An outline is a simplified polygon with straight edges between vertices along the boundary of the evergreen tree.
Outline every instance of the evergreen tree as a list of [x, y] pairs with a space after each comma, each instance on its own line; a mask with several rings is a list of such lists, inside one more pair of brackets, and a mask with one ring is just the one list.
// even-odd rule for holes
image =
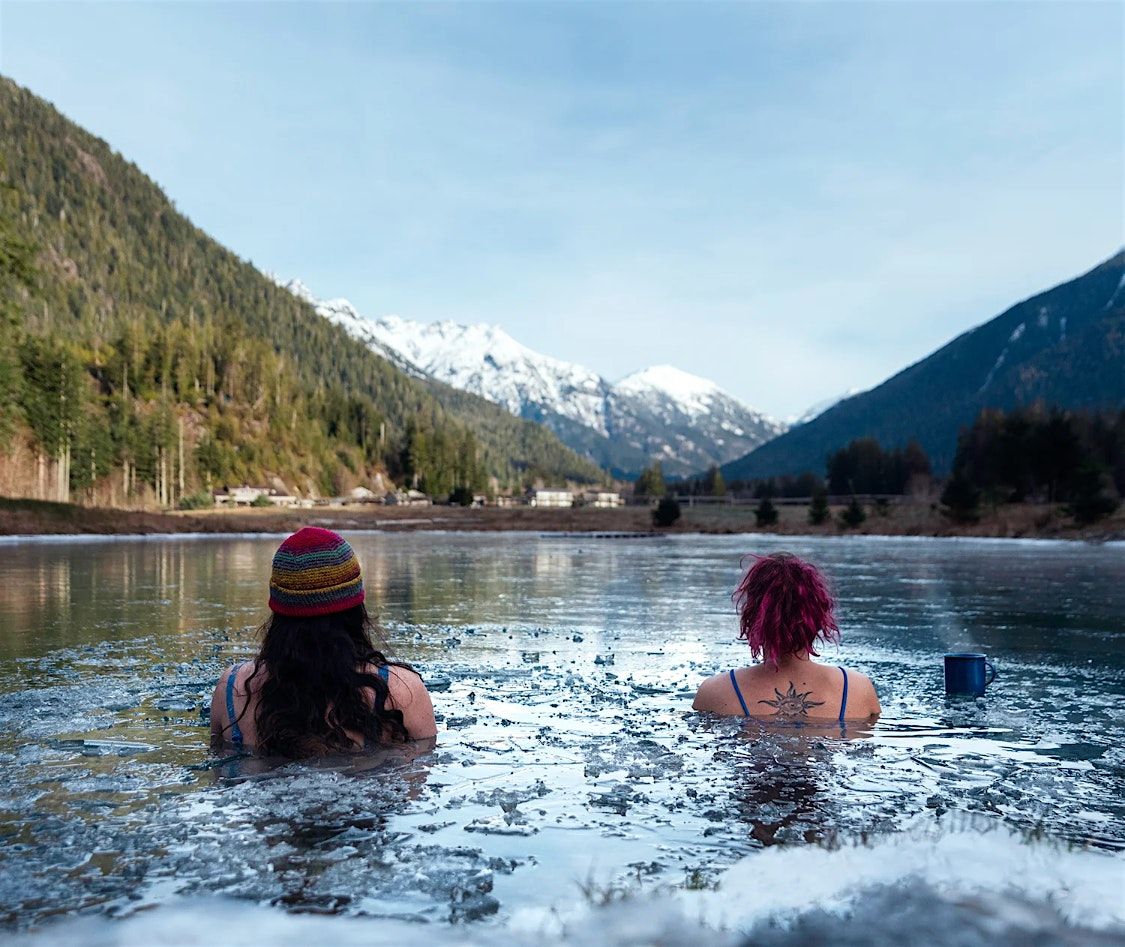
[[942, 512], [956, 523], [976, 523], [979, 519], [980, 491], [963, 472], [957, 471], [948, 481], [941, 496]]
[[760, 527], [773, 525], [777, 523], [779, 518], [779, 512], [769, 496], [764, 496], [760, 501], [755, 510], [756, 525]]
[[654, 526], [662, 528], [672, 527], [681, 517], [681, 508], [679, 503], [674, 497], [663, 497], [653, 510], [652, 517]]
[[70, 498], [70, 473], [75, 439], [83, 435], [82, 426], [87, 417], [84, 403], [87, 392], [82, 366], [70, 346], [50, 338], [43, 339], [28, 335], [22, 342], [20, 356], [23, 379], [21, 406], [24, 415], [44, 451], [54, 462], [56, 481], [53, 489], [55, 499], [67, 502]]
[[867, 517], [866, 513], [856, 497], [853, 496], [848, 506], [840, 513], [840, 524], [846, 528], [855, 528], [861, 525], [865, 521]]
[[472, 505], [474, 496], [472, 491], [468, 486], [461, 485], [454, 488], [448, 498], [449, 505], [459, 505], [463, 507], [469, 507]]
[[[19, 353], [22, 336], [22, 319], [18, 302], [18, 290], [32, 286], [36, 274], [34, 265], [35, 245], [19, 235], [11, 213], [17, 197], [15, 188], [0, 180], [0, 437], [8, 437], [20, 418], [18, 413], [24, 382]], [[0, 174], [5, 170], [0, 160]]]
[[1079, 525], [1090, 525], [1114, 513], [1120, 505], [1119, 499], [1111, 494], [1110, 478], [1104, 468], [1093, 462], [1088, 461], [1079, 468], [1073, 479], [1073, 483], [1068, 511]]
[[726, 487], [724, 479], [718, 466], [712, 465], [708, 470], [704, 477], [703, 484], [703, 494], [709, 496], [724, 496], [726, 493]]
[[649, 467], [642, 471], [634, 485], [634, 495], [638, 497], [649, 497], [653, 498], [662, 497], [666, 494], [667, 490], [660, 462], [655, 460]]
[[829, 520], [830, 514], [827, 491], [822, 486], [813, 493], [810, 505], [808, 511], [808, 520], [811, 525], [821, 525]]

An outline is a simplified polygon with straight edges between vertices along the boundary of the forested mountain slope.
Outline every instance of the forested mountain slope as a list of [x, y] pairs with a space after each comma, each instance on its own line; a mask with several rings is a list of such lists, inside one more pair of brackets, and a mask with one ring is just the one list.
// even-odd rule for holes
[[959, 429], [970, 424], [983, 408], [1010, 409], [1039, 402], [1068, 409], [1118, 408], [1125, 405], [1125, 254], [1123, 250], [1082, 276], [1019, 303], [993, 319], [961, 335], [937, 351], [874, 388], [841, 401], [822, 414], [721, 468], [727, 481], [811, 471], [823, 472], [827, 455], [859, 437], [875, 437], [885, 448], [900, 447], [915, 438], [926, 449], [937, 473], [947, 473], [953, 460]]
[[10, 452], [23, 440], [49, 457], [60, 494], [106, 480], [138, 494], [148, 487], [162, 502], [210, 484], [280, 478], [297, 489], [327, 493], [382, 470], [440, 492], [457, 483], [478, 486], [490, 475], [507, 487], [533, 479], [597, 481], [603, 474], [538, 425], [517, 419], [481, 398], [407, 376], [195, 227], [139, 169], [35, 95], [0, 77], [0, 140], [3, 144], [0, 238], [0, 420]]

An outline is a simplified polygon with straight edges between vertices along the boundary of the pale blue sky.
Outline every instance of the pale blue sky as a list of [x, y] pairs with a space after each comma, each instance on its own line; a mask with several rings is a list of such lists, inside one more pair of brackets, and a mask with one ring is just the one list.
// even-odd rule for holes
[[527, 345], [614, 377], [664, 362], [709, 377], [753, 405], [782, 417], [847, 388], [870, 386], [1019, 299], [1091, 268], [1123, 243], [1124, 6], [1118, 3], [338, 3], [58, 3], [0, 2], [0, 71], [51, 101], [145, 170], [199, 226], [264, 269], [303, 279], [320, 296], [348, 296], [366, 314], [498, 323]]

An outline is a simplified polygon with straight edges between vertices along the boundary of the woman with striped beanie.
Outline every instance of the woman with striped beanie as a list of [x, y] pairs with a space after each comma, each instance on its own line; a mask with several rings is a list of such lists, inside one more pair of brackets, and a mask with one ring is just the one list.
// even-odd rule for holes
[[287, 538], [274, 555], [268, 604], [272, 613], [261, 629], [262, 645], [255, 660], [234, 665], [221, 676], [211, 700], [212, 745], [290, 757], [354, 751], [377, 745], [435, 738], [436, 728], [432, 703], [421, 677], [408, 665], [388, 660], [372, 641], [373, 624], [364, 606], [365, 594], [360, 566], [351, 545], [334, 531], [307, 526]]

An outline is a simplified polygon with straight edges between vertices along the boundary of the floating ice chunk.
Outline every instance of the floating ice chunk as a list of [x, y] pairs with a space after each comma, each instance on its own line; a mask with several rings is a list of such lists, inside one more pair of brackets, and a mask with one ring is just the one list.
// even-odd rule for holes
[[538, 833], [538, 828], [524, 821], [509, 821], [502, 815], [477, 818], [465, 825], [465, 831], [487, 835], [510, 836], [530, 836]]
[[154, 745], [145, 743], [110, 740], [97, 740], [78, 739], [74, 740], [58, 740], [53, 742], [54, 746], [61, 749], [72, 749], [79, 750], [83, 756], [102, 756], [111, 755], [124, 756], [134, 754], [152, 752], [158, 748]]

